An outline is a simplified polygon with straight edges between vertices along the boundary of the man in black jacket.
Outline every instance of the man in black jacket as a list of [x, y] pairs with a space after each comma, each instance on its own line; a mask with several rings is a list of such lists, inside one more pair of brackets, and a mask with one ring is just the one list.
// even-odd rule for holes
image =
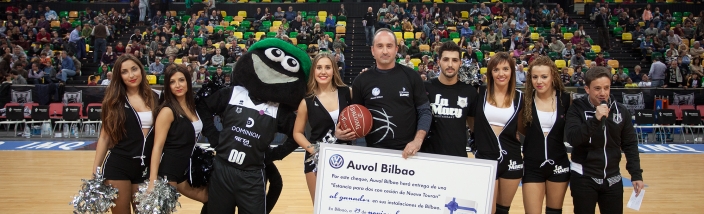
[[569, 144], [573, 147], [571, 169], [570, 188], [574, 205], [574, 213], [594, 213], [597, 202], [602, 213], [623, 213], [623, 186], [619, 164], [621, 160], [621, 152], [624, 151], [627, 161], [626, 168], [630, 175], [635, 193], [639, 194], [644, 187], [635, 131], [629, 111], [621, 104], [616, 102], [610, 95], [611, 73], [604, 67], [595, 67], [586, 72], [584, 89], [588, 95], [574, 101], [568, 111], [565, 129], [565, 135]]

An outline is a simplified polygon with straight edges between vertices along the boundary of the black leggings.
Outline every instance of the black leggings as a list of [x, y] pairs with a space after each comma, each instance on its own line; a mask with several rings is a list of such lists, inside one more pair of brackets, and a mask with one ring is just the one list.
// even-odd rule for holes
[[267, 162], [265, 167], [266, 171], [266, 178], [269, 182], [269, 186], [268, 191], [266, 197], [266, 210], [269, 214], [273, 209], [275, 205], [281, 194], [283, 186], [283, 181], [280, 173], [276, 166], [273, 162]]
[[574, 206], [574, 213], [579, 214], [591, 214], [595, 213], [595, 208], [598, 203], [601, 213], [607, 214], [619, 214], [623, 213], [623, 194], [624, 192], [622, 180], [610, 186], [608, 182], [605, 179], [601, 185], [597, 183], [590, 177], [571, 172], [570, 183], [570, 188]]

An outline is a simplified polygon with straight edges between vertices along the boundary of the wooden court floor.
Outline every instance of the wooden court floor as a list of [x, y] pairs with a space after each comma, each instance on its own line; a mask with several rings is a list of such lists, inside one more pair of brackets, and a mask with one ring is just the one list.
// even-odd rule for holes
[[[68, 204], [78, 189], [82, 178], [89, 178], [95, 151], [1, 151], [0, 162], [4, 165], [0, 171], [0, 213], [26, 213], [30, 214], [41, 213], [72, 213], [72, 207]], [[641, 161], [646, 185], [649, 185], [641, 210], [637, 212], [626, 208], [624, 213], [704, 213], [704, 186], [701, 182], [704, 178], [704, 156], [693, 154], [641, 154]], [[313, 209], [303, 174], [302, 165], [303, 153], [293, 153], [284, 160], [276, 163], [282, 174], [284, 181], [284, 190], [272, 214], [311, 214]], [[178, 213], [199, 213], [201, 204], [181, 196], [181, 206]], [[523, 213], [522, 197], [520, 187], [511, 207], [511, 213]], [[572, 199], [568, 190], [563, 209], [565, 213], [572, 213]], [[624, 194], [624, 207], [633, 188], [627, 187]], [[622, 171], [627, 178], [624, 160], [621, 166]]]

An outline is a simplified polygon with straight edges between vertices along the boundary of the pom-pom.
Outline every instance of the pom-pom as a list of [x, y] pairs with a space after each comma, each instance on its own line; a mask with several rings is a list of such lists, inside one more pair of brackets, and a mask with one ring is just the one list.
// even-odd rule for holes
[[328, 137], [330, 138], [325, 138], [321, 141], [319, 141], [315, 144], [313, 144], [309, 145], [309, 148], [314, 148], [314, 152], [309, 158], [305, 160], [305, 163], [309, 163], [311, 165], [315, 165], [313, 172], [317, 172], [317, 166], [319, 155], [319, 150], [320, 144], [336, 144], [337, 142], [337, 138], [335, 137]]
[[139, 185], [138, 191], [135, 195], [134, 201], [136, 204], [137, 213], [164, 214], [168, 214], [176, 212], [176, 206], [180, 207], [180, 203], [177, 201], [180, 196], [175, 187], [169, 184], [166, 177], [162, 178], [160, 177], [154, 181], [154, 186], [151, 192], [147, 192], [149, 186], [149, 180]]
[[187, 180], [192, 187], [196, 187], [207, 186], [211, 174], [213, 170], [213, 163], [214, 153], [213, 151], [209, 151], [200, 147], [196, 147], [193, 152], [191, 159], [192, 163], [191, 164], [190, 172]]
[[100, 168], [98, 168], [96, 173], [92, 179], [82, 179], [83, 183], [77, 195], [75, 195], [70, 205], [74, 206], [74, 213], [92, 213], [90, 214], [99, 213], [107, 213], [111, 207], [115, 206], [113, 200], [118, 197], [118, 189], [113, 187], [109, 184], [104, 183], [105, 180], [100, 172]]

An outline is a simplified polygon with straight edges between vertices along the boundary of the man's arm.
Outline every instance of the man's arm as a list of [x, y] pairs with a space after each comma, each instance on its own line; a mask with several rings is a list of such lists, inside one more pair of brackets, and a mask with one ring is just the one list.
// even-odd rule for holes
[[[637, 145], [638, 143], [635, 130], [631, 120], [624, 119], [625, 124], [624, 124], [620, 134], [621, 134], [621, 140], [622, 150], [626, 157], [627, 162], [626, 167], [627, 170], [631, 176], [631, 180], [636, 181], [643, 180], [642, 175], [643, 171], [640, 166], [640, 161], [638, 147]], [[623, 118], [631, 118], [630, 113], [626, 110], [621, 112]]]
[[565, 130], [564, 132], [568, 143], [574, 147], [580, 146], [586, 143], [590, 143], [590, 138], [595, 132], [599, 131], [600, 127], [600, 121], [593, 117], [586, 121], [586, 122], [581, 119], [584, 113], [573, 107], [568, 110], [565, 126]]
[[362, 94], [362, 81], [360, 77], [364, 74], [363, 73], [359, 73], [361, 74], [357, 76], [353, 82], [352, 89], [352, 104], [355, 104], [364, 105], [364, 98]]
[[412, 84], [413, 90], [413, 96], [416, 109], [417, 113], [417, 131], [415, 136], [413, 140], [407, 144], [402, 155], [405, 159], [410, 155], [414, 155], [419, 150], [424, 139], [430, 127], [432, 120], [432, 115], [428, 99], [424, 85], [420, 76], [416, 73], [412, 73], [408, 75]]

